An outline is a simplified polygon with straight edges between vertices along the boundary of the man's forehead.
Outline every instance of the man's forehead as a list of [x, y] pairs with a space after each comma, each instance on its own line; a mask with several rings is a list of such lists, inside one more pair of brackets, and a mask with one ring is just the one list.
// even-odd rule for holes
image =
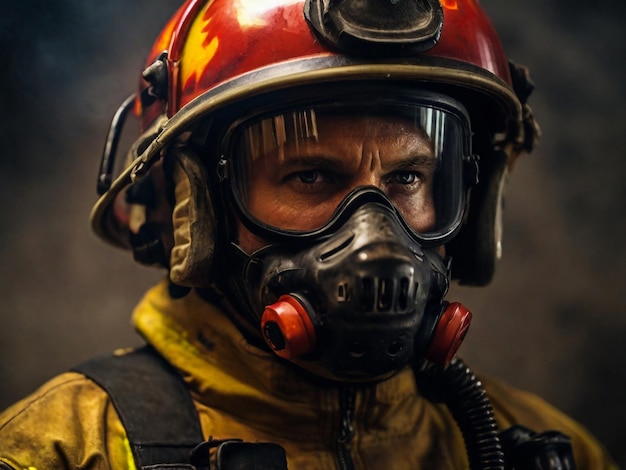
[[413, 116], [399, 114], [383, 113], [364, 113], [357, 110], [351, 112], [332, 113], [326, 112], [320, 112], [316, 113], [317, 128], [321, 130], [332, 130], [337, 131], [350, 129], [355, 136], [359, 134], [373, 136], [397, 135], [416, 134], [424, 137], [428, 137], [425, 131]]

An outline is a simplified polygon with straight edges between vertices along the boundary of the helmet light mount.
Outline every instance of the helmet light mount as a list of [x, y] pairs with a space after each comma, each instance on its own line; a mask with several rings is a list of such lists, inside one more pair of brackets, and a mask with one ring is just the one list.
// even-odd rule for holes
[[413, 55], [430, 49], [436, 45], [440, 37], [443, 25], [443, 10], [439, 0], [307, 0], [304, 5], [304, 15], [315, 34], [325, 43], [350, 54], [370, 56], [398, 55], [403, 56]]

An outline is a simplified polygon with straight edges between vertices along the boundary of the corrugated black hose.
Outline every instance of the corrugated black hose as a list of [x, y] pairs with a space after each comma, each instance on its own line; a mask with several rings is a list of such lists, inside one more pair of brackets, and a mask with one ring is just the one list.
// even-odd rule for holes
[[481, 383], [472, 371], [460, 360], [460, 359], [455, 358], [445, 368], [431, 364], [426, 364], [416, 368], [416, 380], [421, 393], [430, 401], [443, 403], [447, 406], [458, 425], [463, 436], [471, 470], [501, 470], [505, 469], [504, 456], [500, 442], [491, 404]]

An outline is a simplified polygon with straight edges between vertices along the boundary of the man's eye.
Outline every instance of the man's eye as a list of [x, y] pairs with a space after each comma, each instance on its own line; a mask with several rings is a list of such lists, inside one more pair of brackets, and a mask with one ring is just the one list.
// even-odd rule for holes
[[319, 170], [308, 170], [304, 171], [296, 172], [295, 176], [302, 182], [308, 184], [313, 184], [319, 182], [323, 179], [323, 176]]
[[414, 184], [420, 177], [419, 173], [412, 171], [401, 171], [395, 173], [392, 177], [392, 181], [399, 184], [406, 185]]

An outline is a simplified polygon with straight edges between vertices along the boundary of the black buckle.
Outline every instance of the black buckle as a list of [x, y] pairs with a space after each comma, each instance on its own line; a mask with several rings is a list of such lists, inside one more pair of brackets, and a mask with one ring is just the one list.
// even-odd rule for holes
[[266, 470], [287, 470], [286, 452], [282, 446], [273, 443], [257, 442], [245, 442], [240, 439], [233, 439], [217, 440], [210, 438], [209, 440], [199, 445], [191, 451], [190, 462], [199, 470], [238, 470], [243, 469]]

